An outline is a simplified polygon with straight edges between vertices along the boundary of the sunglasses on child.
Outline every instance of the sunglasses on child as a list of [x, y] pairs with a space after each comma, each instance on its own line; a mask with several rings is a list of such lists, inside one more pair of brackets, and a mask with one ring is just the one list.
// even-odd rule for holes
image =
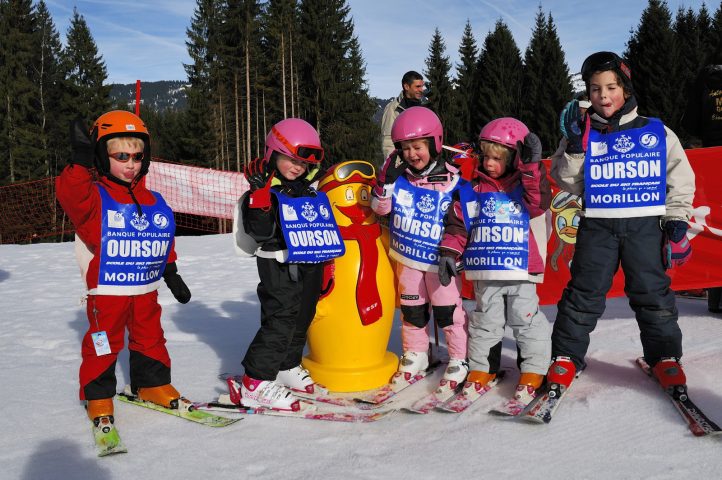
[[123, 152], [116, 152], [108, 155], [112, 158], [119, 162], [124, 163], [132, 159], [135, 162], [142, 162], [144, 158], [144, 152], [131, 153]]

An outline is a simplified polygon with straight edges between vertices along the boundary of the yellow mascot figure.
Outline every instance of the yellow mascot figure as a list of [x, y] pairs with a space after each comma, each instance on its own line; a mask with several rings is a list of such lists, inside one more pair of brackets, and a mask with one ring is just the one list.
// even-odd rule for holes
[[315, 317], [308, 331], [309, 354], [303, 360], [304, 367], [308, 369], [315, 381], [336, 392], [352, 392], [372, 389], [387, 383], [397, 368], [398, 360], [395, 354], [386, 351], [391, 331], [395, 309], [395, 289], [393, 272], [380, 238], [381, 230], [370, 207], [371, 189], [375, 181], [375, 168], [368, 162], [356, 160], [340, 163], [331, 167], [319, 180], [318, 190], [327, 194], [347, 252], [333, 261], [334, 281], [318, 303]]

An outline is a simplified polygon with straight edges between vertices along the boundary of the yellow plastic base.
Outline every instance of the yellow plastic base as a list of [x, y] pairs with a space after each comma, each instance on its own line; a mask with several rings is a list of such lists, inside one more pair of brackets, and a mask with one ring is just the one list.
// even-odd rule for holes
[[326, 387], [333, 392], [355, 392], [373, 389], [386, 384], [397, 369], [399, 360], [395, 354], [387, 351], [380, 364], [363, 369], [354, 368], [335, 368], [317, 363], [307, 357], [303, 358], [302, 364], [310, 373], [314, 381]]

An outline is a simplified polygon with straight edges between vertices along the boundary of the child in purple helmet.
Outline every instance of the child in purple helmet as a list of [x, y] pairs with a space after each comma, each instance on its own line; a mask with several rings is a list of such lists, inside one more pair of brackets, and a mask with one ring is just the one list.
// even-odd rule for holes
[[[260, 281], [257, 291], [261, 309], [261, 324], [243, 359], [245, 374], [240, 383], [234, 378], [228, 378], [231, 401], [247, 406], [299, 411], [304, 406], [293, 393], [319, 394], [327, 391], [315, 382], [301, 363], [307, 332], [315, 313], [324, 278], [324, 261], [343, 254], [343, 245], [326, 195], [318, 192], [310, 185], [318, 173], [324, 153], [318, 133], [309, 123], [297, 118], [288, 118], [274, 125], [266, 137], [264, 157], [250, 162], [245, 173], [251, 189], [240, 199], [243, 232], [256, 242], [254, 248]], [[316, 238], [323, 238], [324, 242], [296, 241], [316, 232]], [[339, 245], [325, 244], [325, 239], [338, 239]]]
[[424, 107], [411, 107], [400, 114], [394, 122], [391, 133], [396, 149], [387, 159], [378, 177], [378, 182], [373, 192], [371, 207], [379, 215], [389, 215], [390, 256], [397, 261], [398, 292], [403, 319], [402, 328], [403, 353], [398, 370], [391, 379], [394, 384], [408, 382], [425, 371], [429, 365], [427, 325], [430, 319], [430, 306], [436, 323], [445, 333], [450, 360], [442, 380], [442, 386], [453, 389], [465, 380], [468, 370], [466, 359], [467, 334], [466, 329], [467, 318], [460, 297], [460, 276], [445, 285], [441, 284], [437, 273], [438, 247], [441, 236], [443, 217], [450, 203], [451, 196], [461, 181], [456, 168], [441, 160], [443, 129], [440, 121], [434, 112]]
[[606, 295], [620, 264], [625, 276], [625, 290], [639, 326], [644, 357], [664, 386], [685, 384], [685, 376], [678, 362], [682, 354], [682, 334], [677, 322], [678, 314], [666, 269], [685, 263], [692, 250], [686, 235], [695, 189], [695, 176], [677, 136], [658, 119], [639, 116], [633, 90], [631, 72], [627, 62], [612, 52], [596, 52], [584, 61], [581, 72], [592, 106], [581, 116], [576, 99], [562, 110], [560, 125], [564, 138], [559, 149], [552, 158], [551, 174], [561, 188], [584, 198], [584, 215], [579, 225], [569, 283], [562, 294], [552, 335], [552, 354], [555, 359], [546, 377], [552, 388], [569, 387], [577, 371], [584, 368], [590, 336], [605, 308]]
[[462, 257], [467, 278], [473, 280], [476, 306], [469, 322], [469, 340], [468, 351], [470, 371], [465, 388], [469, 394], [480, 390], [496, 377], [500, 366], [501, 344], [506, 324], [511, 327], [518, 346], [521, 375], [514, 400], [526, 406], [543, 382], [551, 357], [550, 326], [538, 303], [536, 284], [542, 282], [545, 265], [547, 237], [545, 215], [551, 204], [551, 190], [541, 158], [541, 141], [521, 122], [513, 118], [497, 118], [484, 126], [479, 135], [482, 158], [470, 185], [463, 186], [455, 195], [453, 206], [447, 215], [441, 245], [439, 273], [442, 284], [450, 280], [449, 275], [455, 275], [454, 265]]

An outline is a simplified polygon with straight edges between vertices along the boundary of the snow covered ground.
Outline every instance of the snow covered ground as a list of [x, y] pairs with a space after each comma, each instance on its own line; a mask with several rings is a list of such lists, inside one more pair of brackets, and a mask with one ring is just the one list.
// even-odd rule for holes
[[[130, 453], [97, 459], [88, 422], [77, 396], [78, 345], [88, 325], [80, 300], [82, 288], [71, 244], [0, 245], [0, 387], [3, 393], [3, 414], [0, 420], [0, 477], [6, 479], [159, 479], [222, 478], [305, 479], [567, 478], [584, 479], [654, 479], [720, 478], [722, 438], [694, 438], [665, 395], [631, 362], [641, 351], [637, 325], [625, 299], [612, 299], [592, 338], [587, 371], [574, 386], [551, 425], [542, 426], [505, 421], [487, 414], [488, 408], [511, 394], [516, 381], [514, 343], [505, 339], [503, 364], [511, 369], [507, 380], [463, 415], [437, 413], [421, 416], [400, 412], [370, 424], [344, 424], [299, 419], [249, 416], [228, 428], [212, 429], [117, 401], [116, 423]], [[190, 304], [178, 305], [164, 286], [161, 290], [165, 330], [173, 363], [173, 384], [190, 399], [211, 399], [224, 389], [217, 374], [240, 371], [240, 360], [258, 325], [257, 278], [253, 259], [234, 257], [230, 235], [178, 238], [179, 270], [194, 294]], [[705, 301], [679, 298], [680, 323], [684, 333], [685, 363], [692, 398], [714, 420], [722, 423], [722, 317], [708, 315]], [[398, 401], [402, 407], [433, 386], [435, 379], [406, 390]], [[119, 384], [127, 381], [127, 352], [123, 353], [118, 366]], [[398, 320], [392, 335], [390, 349], [398, 353], [400, 346]], [[543, 307], [551, 321], [556, 308]]]

